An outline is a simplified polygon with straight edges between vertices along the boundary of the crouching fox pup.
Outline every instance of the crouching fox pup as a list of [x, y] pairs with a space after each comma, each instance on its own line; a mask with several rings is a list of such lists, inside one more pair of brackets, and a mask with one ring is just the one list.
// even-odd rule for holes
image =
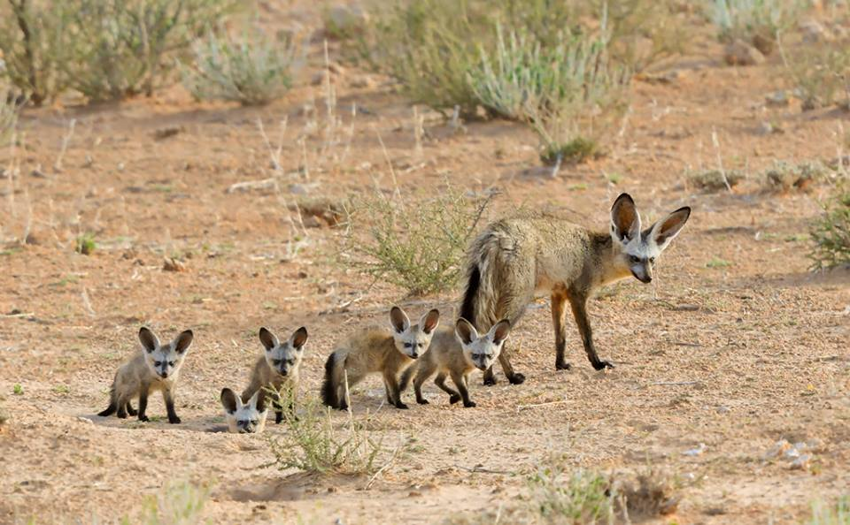
[[[449, 395], [449, 401], [452, 405], [463, 399], [463, 407], [475, 407], [476, 403], [470, 400], [468, 389], [468, 376], [476, 369], [485, 371], [491, 367], [501, 352], [503, 344], [510, 330], [510, 321], [502, 320], [494, 325], [489, 332], [481, 336], [467, 320], [459, 318], [454, 330], [449, 328], [441, 329], [434, 335], [429, 351], [420, 359], [416, 366], [408, 369], [401, 383], [405, 386], [411, 374], [416, 373], [413, 382], [417, 403], [428, 404], [421, 391], [422, 385], [436, 372], [435, 384]], [[445, 384], [448, 375], [457, 387], [457, 392]]]
[[391, 332], [378, 327], [368, 328], [357, 333], [333, 352], [329, 357], [325, 366], [325, 378], [322, 388], [323, 402], [328, 406], [344, 410], [348, 408], [346, 383], [349, 389], [372, 373], [382, 373], [388, 402], [401, 410], [409, 407], [401, 401], [399, 382], [400, 375], [428, 350], [434, 331], [439, 323], [439, 311], [434, 309], [423, 315], [417, 324], [411, 324], [409, 318], [401, 308], [393, 307], [390, 312]]
[[[301, 327], [294, 332], [288, 340], [280, 342], [276, 335], [263, 326], [259, 331], [259, 338], [264, 348], [264, 353], [257, 361], [252, 372], [248, 387], [242, 392], [241, 399], [243, 404], [248, 402], [257, 392], [265, 388], [274, 389], [273, 395], [275, 416], [275, 421], [278, 425], [283, 419], [283, 409], [287, 410], [289, 414], [294, 415], [294, 397], [299, 378], [299, 370], [303, 355], [303, 348], [308, 338], [306, 327]], [[286, 407], [281, 406], [280, 391], [285, 384], [291, 393]]]
[[[597, 357], [587, 310], [587, 301], [594, 291], [603, 286], [631, 276], [644, 283], [650, 283], [656, 260], [683, 228], [691, 212], [689, 207], [679, 208], [642, 231], [640, 216], [631, 197], [623, 192], [615, 201], [611, 210], [610, 231], [603, 233], [596, 233], [558, 217], [539, 214], [501, 220], [491, 224], [472, 242], [467, 270], [467, 284], [460, 315], [481, 331], [506, 318], [515, 326], [528, 305], [537, 294], [549, 293], [555, 335], [556, 369], [570, 369], [565, 357], [566, 335], [565, 321], [566, 303], [570, 306], [588, 358], [595, 369], [600, 370], [614, 365]], [[522, 383], [525, 377], [513, 371], [507, 350], [503, 350], [498, 358], [510, 383]], [[485, 375], [485, 384], [495, 384], [492, 368]]]
[[265, 405], [265, 393], [262, 389], [254, 393], [245, 404], [230, 388], [224, 388], [221, 393], [221, 403], [225, 410], [225, 416], [228, 426], [228, 431], [232, 433], [260, 433], [264, 430], [268, 409]]
[[[143, 348], [117, 370], [110, 392], [110, 405], [98, 416], [109, 416], [116, 412], [119, 419], [137, 415], [140, 421], [149, 421], [146, 412], [148, 397], [151, 392], [158, 390], [162, 392], [167, 412], [169, 424], [177, 424], [181, 422], [175, 410], [173, 397], [181, 366], [193, 339], [193, 334], [190, 329], [180, 333], [172, 342], [162, 345], [153, 331], [146, 327], [142, 327], [139, 332], [139, 338]], [[131, 399], [139, 398], [138, 413], [131, 407]]]

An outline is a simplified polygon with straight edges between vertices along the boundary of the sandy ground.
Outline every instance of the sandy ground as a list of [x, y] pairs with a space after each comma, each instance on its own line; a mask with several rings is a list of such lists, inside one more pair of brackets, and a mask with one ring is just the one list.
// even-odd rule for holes
[[[428, 523], [510, 507], [538, 466], [557, 456], [562, 466], [630, 474], [652, 467], [681, 480], [679, 509], [658, 523], [799, 523], [815, 500], [830, 501], [849, 490], [850, 474], [850, 274], [845, 270], [812, 275], [805, 235], [830, 187], [818, 184], [809, 193], [769, 194], [756, 174], [775, 160], [829, 160], [840, 152], [847, 114], [766, 106], [764, 96], [779, 87], [772, 65], [738, 69], [721, 65], [719, 46], [699, 44], [693, 56], [676, 58], [665, 67], [679, 73], [671, 83], [636, 82], [629, 125], [606, 157], [578, 167], [564, 167], [555, 179], [539, 168], [533, 135], [515, 123], [474, 121], [458, 134], [425, 110], [426, 137], [416, 149], [414, 112], [385, 80], [351, 68], [331, 77], [338, 96], [335, 119], [325, 113], [323, 86], [310, 85], [311, 74], [321, 70], [321, 43], [314, 43], [302, 83], [285, 98], [261, 110], [192, 102], [180, 88], [124, 104], [25, 110], [21, 120], [20, 176], [0, 179], [0, 236], [7, 242], [0, 259], [0, 405], [9, 418], [0, 431], [0, 523], [102, 522], [139, 514], [146, 497], [161, 495], [165, 486], [186, 481], [211, 488], [202, 516], [218, 523]], [[432, 404], [401, 411], [384, 407], [378, 377], [355, 392], [355, 416], [372, 413], [372, 432], [390, 444], [408, 443], [406, 452], [365, 490], [367, 478], [306, 476], [267, 465], [274, 459], [264, 437], [223, 434], [218, 394], [223, 386], [241, 390], [260, 348], [255, 331], [264, 324], [284, 336], [303, 324], [311, 331], [302, 371], [301, 397], [316, 397], [325, 359], [337, 341], [367, 323], [386, 323], [388, 307], [398, 302], [416, 317], [433, 305], [453, 316], [460, 289], [438, 297], [405, 300], [403, 291], [370, 280], [338, 260], [341, 230], [299, 223], [287, 206], [303, 196], [341, 200], [377, 185], [392, 189], [389, 161], [403, 195], [422, 200], [451, 185], [468, 191], [500, 190], [488, 218], [520, 205], [557, 209], [589, 227], [606, 229], [609, 204], [620, 191], [632, 193], [647, 221], [685, 204], [694, 208], [690, 223], [660, 261], [659, 276], [650, 286], [631, 280], [614, 285], [589, 306], [600, 354], [618, 368], [594, 373], [584, 355], [573, 323], [567, 325], [571, 371], [556, 372], [548, 300], [534, 304], [511, 338], [515, 366], [528, 377], [525, 385], [484, 387], [476, 375], [471, 392], [478, 408], [453, 407], [432, 384], [426, 390]], [[155, 395], [149, 406], [150, 423], [99, 417], [115, 368], [137, 348], [136, 333], [143, 323], [169, 338], [188, 327], [197, 333], [176, 394], [181, 426], [167, 425], [162, 399]], [[686, 184], [685, 170], [716, 165], [718, 153], [727, 167], [747, 168], [752, 175], [732, 192], [702, 193]], [[276, 189], [228, 193], [230, 185], [275, 175], [257, 120], [275, 144], [281, 120], [287, 119]], [[791, 470], [789, 459], [767, 457], [780, 439], [807, 443], [809, 469]], [[95, 233], [99, 248], [90, 256], [74, 253], [74, 238], [86, 231]], [[183, 257], [186, 272], [163, 272], [163, 256]], [[77, 122], [59, 170], [54, 167], [71, 118]], [[314, 24], [316, 12], [296, 2], [294, 19]], [[761, 134], [762, 122], [778, 123], [785, 133]], [[269, 435], [284, 435], [287, 426], [269, 424]], [[612, 172], [622, 175], [616, 187], [605, 179]], [[158, 132], [170, 127], [178, 133], [158, 139]], [[368, 110], [351, 118], [352, 104]], [[29, 231], [30, 244], [13, 243]]]

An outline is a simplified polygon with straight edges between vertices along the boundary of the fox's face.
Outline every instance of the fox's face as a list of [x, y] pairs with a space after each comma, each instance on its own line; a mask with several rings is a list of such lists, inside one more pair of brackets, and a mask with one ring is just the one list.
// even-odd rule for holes
[[617, 264], [627, 268], [635, 278], [644, 283], [652, 282], [653, 269], [657, 258], [682, 229], [689, 217], [691, 209], [687, 207], [679, 208], [645, 230], [641, 231], [641, 220], [633, 200], [628, 194], [623, 193], [617, 198], [612, 207], [611, 214], [611, 234], [615, 248], [619, 248]]
[[295, 331], [288, 340], [281, 343], [276, 336], [276, 335], [264, 327], [259, 330], [259, 338], [265, 349], [265, 358], [268, 365], [278, 374], [284, 377], [293, 375], [297, 372], [303, 356], [303, 348], [307, 340], [308, 336], [306, 328], [302, 327]]
[[398, 351], [409, 358], [416, 359], [428, 350], [432, 336], [439, 322], [439, 310], [433, 309], [424, 315], [417, 324], [411, 325], [408, 317], [401, 308], [395, 306], [391, 309], [390, 317], [395, 345]]
[[167, 379], [177, 373], [193, 340], [193, 334], [191, 330], [187, 330], [178, 335], [172, 342], [162, 345], [154, 332], [146, 327], [142, 327], [138, 335], [144, 350], [145, 361], [151, 372], [158, 378], [162, 380]]
[[499, 321], [484, 335], [480, 337], [474, 326], [465, 319], [460, 317], [456, 324], [455, 333], [462, 346], [463, 352], [467, 360], [480, 370], [485, 371], [497, 360], [502, 350], [503, 344], [510, 330], [510, 322], [506, 319]]
[[265, 405], [265, 394], [262, 390], [258, 390], [250, 399], [247, 403], [243, 404], [241, 399], [229, 388], [224, 388], [221, 393], [221, 402], [225, 410], [225, 416], [228, 426], [228, 431], [232, 433], [260, 433], [264, 430], [268, 409]]

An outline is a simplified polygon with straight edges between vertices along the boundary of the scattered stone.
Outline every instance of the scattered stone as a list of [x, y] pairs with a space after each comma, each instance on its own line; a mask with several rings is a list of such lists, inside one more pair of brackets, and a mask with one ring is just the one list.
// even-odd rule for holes
[[791, 462], [788, 466], [789, 469], [794, 470], [802, 470], [807, 471], [809, 470], [812, 457], [807, 454], [803, 454], [798, 457]]
[[810, 19], [800, 22], [799, 28], [803, 36], [803, 41], [810, 43], [815, 43], [823, 40], [827, 41], [831, 40], [831, 36], [828, 32], [825, 27], [815, 20]]
[[789, 98], [784, 90], [778, 90], [774, 92], [769, 94], [765, 97], [766, 105], [774, 107], [784, 107], [789, 105]]
[[37, 178], [47, 178], [47, 175], [42, 171], [40, 166], [30, 171], [30, 176]]
[[350, 85], [352, 88], [363, 89], [371, 89], [376, 87], [377, 83], [374, 78], [368, 75], [364, 75], [355, 78], [351, 80]]
[[326, 30], [334, 36], [343, 36], [355, 34], [362, 30], [369, 18], [367, 13], [359, 6], [347, 6], [343, 5], [334, 7], [328, 12], [326, 24], [327, 24]]
[[777, 457], [787, 452], [791, 448], [791, 444], [785, 439], [781, 439], [775, 443], [773, 447], [765, 454], [765, 459], [772, 459]]
[[182, 261], [169, 257], [165, 257], [163, 264], [163, 271], [176, 272], [185, 272], [187, 269], [186, 265]]
[[769, 56], [774, 50], [776, 46], [776, 40], [771, 36], [766, 36], [762, 34], [757, 33], [752, 37], [752, 42], [755, 48], [759, 51], [765, 56]]
[[289, 185], [287, 189], [291, 193], [295, 195], [305, 195], [311, 192], [320, 185], [317, 183], [309, 183], [305, 184], [299, 183], [294, 183]]
[[95, 424], [94, 423], [91, 419], [81, 416], [80, 415], [77, 419], [82, 422], [91, 425]]
[[701, 443], [695, 448], [687, 450], [682, 453], [683, 455], [688, 456], [694, 457], [702, 455], [708, 447], [703, 443]]
[[244, 193], [254, 191], [274, 191], [277, 187], [277, 181], [273, 178], [266, 179], [253, 181], [247, 181], [235, 183], [228, 187], [226, 191], [227, 194], [240, 193]]
[[758, 126], [757, 132], [759, 135], [766, 136], [774, 134], [781, 134], [785, 131], [780, 127], [770, 122], [764, 121]]
[[755, 47], [741, 40], [737, 40], [727, 45], [724, 50], [724, 58], [727, 64], [732, 65], [747, 66], [758, 65], [765, 62], [765, 56]]
[[160, 128], [154, 131], [153, 135], [156, 140], [162, 140], [167, 138], [172, 137], [186, 130], [183, 126], [168, 126], [166, 127]]

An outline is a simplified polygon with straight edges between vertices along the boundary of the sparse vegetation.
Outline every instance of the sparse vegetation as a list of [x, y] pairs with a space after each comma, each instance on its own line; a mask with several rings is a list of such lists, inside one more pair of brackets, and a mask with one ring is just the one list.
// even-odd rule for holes
[[812, 518], [808, 521], [809, 525], [850, 525], [850, 496], [843, 496], [837, 500], [834, 505], [825, 505], [821, 502], [815, 502], [812, 506]]
[[542, 468], [529, 480], [530, 492], [529, 502], [531, 514], [540, 517], [534, 521], [557, 524], [615, 523], [615, 501], [616, 495], [610, 479], [600, 473], [578, 469], [567, 475], [559, 467], [547, 466]]
[[743, 171], [737, 170], [709, 169], [707, 170], [686, 172], [686, 179], [689, 185], [707, 192], [712, 192], [724, 190], [735, 186], [743, 180], [746, 175]]
[[811, 162], [793, 163], [777, 160], [772, 167], [768, 169], [764, 172], [765, 182], [768, 187], [778, 191], [805, 190], [825, 176], [826, 169], [824, 165], [817, 161]]
[[[359, 262], [364, 255], [367, 261], [354, 263], [365, 273], [377, 279], [383, 279], [407, 291], [411, 295], [423, 295], [450, 289], [454, 286], [461, 271], [463, 255], [491, 198], [472, 198], [449, 188], [431, 201], [414, 203], [397, 195], [390, 197], [377, 193], [369, 197], [354, 201], [349, 218], [350, 227], [346, 244], [348, 248], [343, 257], [353, 254], [352, 259]], [[366, 242], [354, 232], [369, 231], [370, 239]]]
[[346, 423], [339, 429], [334, 427], [329, 408], [318, 405], [316, 400], [312, 399], [304, 405], [304, 410], [300, 411], [297, 418], [284, 411], [288, 428], [286, 433], [267, 438], [275, 458], [275, 463], [281, 470], [296, 469], [300, 471], [325, 474], [332, 473], [357, 475], [374, 473], [379, 467], [377, 462], [384, 451], [382, 439], [376, 439], [371, 435], [364, 422], [358, 421], [351, 415]]
[[296, 62], [297, 45], [289, 38], [273, 43], [258, 30], [244, 32], [240, 38], [222, 37], [212, 33], [194, 45], [194, 60], [192, 66], [183, 68], [183, 83], [197, 100], [213, 99], [237, 101], [244, 105], [263, 105], [281, 97], [292, 87], [292, 75]]
[[97, 246], [96, 240], [94, 234], [89, 232], [86, 232], [75, 239], [75, 251], [83, 255], [91, 255], [96, 250]]
[[5, 147], [12, 134], [17, 121], [18, 112], [8, 92], [0, 89], [0, 148]]
[[795, 19], [796, 7], [794, 1], [778, 0], [711, 0], [711, 19], [718, 28], [718, 35], [721, 41], [728, 42], [739, 40], [751, 43], [764, 54], [768, 55], [772, 53], [776, 45], [778, 33], [788, 28]]
[[813, 269], [819, 269], [850, 265], [850, 190], [845, 182], [837, 188], [835, 192], [824, 205], [824, 213], [815, 223], [810, 232], [814, 244], [810, 256], [813, 261]]
[[24, 392], [23, 388], [21, 384], [17, 384], [13, 385], [13, 394], [19, 396], [24, 394]]
[[783, 70], [787, 81], [800, 92], [805, 110], [836, 105], [844, 109], [850, 109], [850, 37], [834, 41], [823, 40], [799, 46], [782, 52], [785, 65]]
[[[209, 489], [205, 487], [199, 487], [187, 482], [169, 486], [158, 495], [147, 496], [144, 501], [140, 518], [134, 522], [146, 525], [189, 525], [203, 523], [202, 517], [203, 509], [209, 497]], [[129, 523], [129, 519], [125, 518], [124, 522]]]

